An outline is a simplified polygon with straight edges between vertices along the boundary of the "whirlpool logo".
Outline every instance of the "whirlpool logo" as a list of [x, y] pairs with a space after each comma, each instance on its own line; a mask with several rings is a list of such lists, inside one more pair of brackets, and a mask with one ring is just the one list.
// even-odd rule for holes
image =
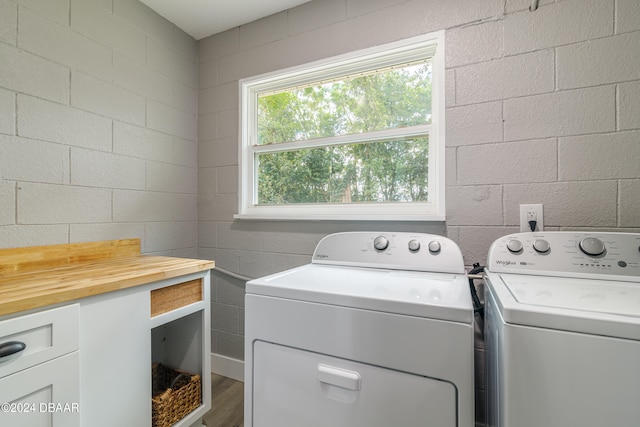
[[513, 265], [517, 264], [513, 261], [507, 260], [498, 260], [497, 259], [496, 264], [506, 266]]

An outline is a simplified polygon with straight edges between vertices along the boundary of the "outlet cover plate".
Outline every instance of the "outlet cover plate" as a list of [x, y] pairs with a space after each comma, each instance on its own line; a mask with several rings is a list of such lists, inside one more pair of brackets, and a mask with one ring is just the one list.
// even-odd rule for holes
[[544, 225], [543, 216], [543, 204], [520, 204], [520, 232], [528, 232], [532, 231], [529, 225], [529, 218], [534, 218], [537, 222], [535, 231], [543, 231], [543, 223]]

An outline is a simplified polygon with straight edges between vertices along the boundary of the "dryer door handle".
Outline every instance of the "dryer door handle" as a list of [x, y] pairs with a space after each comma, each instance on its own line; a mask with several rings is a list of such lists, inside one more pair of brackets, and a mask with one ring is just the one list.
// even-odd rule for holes
[[320, 382], [336, 386], [347, 389], [356, 391], [360, 390], [360, 386], [361, 378], [360, 374], [356, 372], [330, 366], [329, 365], [319, 364], [317, 368], [317, 377]]

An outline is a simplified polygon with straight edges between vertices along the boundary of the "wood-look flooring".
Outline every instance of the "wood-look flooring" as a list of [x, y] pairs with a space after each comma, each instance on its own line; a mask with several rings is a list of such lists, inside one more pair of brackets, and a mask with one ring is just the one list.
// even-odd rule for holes
[[243, 427], [244, 396], [244, 384], [238, 381], [214, 374], [212, 374], [212, 379], [211, 383], [212, 389], [212, 409], [203, 417], [204, 424], [208, 427]]

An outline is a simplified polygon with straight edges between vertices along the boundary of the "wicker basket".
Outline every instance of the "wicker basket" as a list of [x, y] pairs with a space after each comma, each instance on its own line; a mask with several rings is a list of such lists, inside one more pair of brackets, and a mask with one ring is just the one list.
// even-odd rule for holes
[[169, 427], [173, 425], [199, 406], [201, 403], [201, 382], [200, 375], [172, 369], [158, 363], [152, 363], [152, 427]]

